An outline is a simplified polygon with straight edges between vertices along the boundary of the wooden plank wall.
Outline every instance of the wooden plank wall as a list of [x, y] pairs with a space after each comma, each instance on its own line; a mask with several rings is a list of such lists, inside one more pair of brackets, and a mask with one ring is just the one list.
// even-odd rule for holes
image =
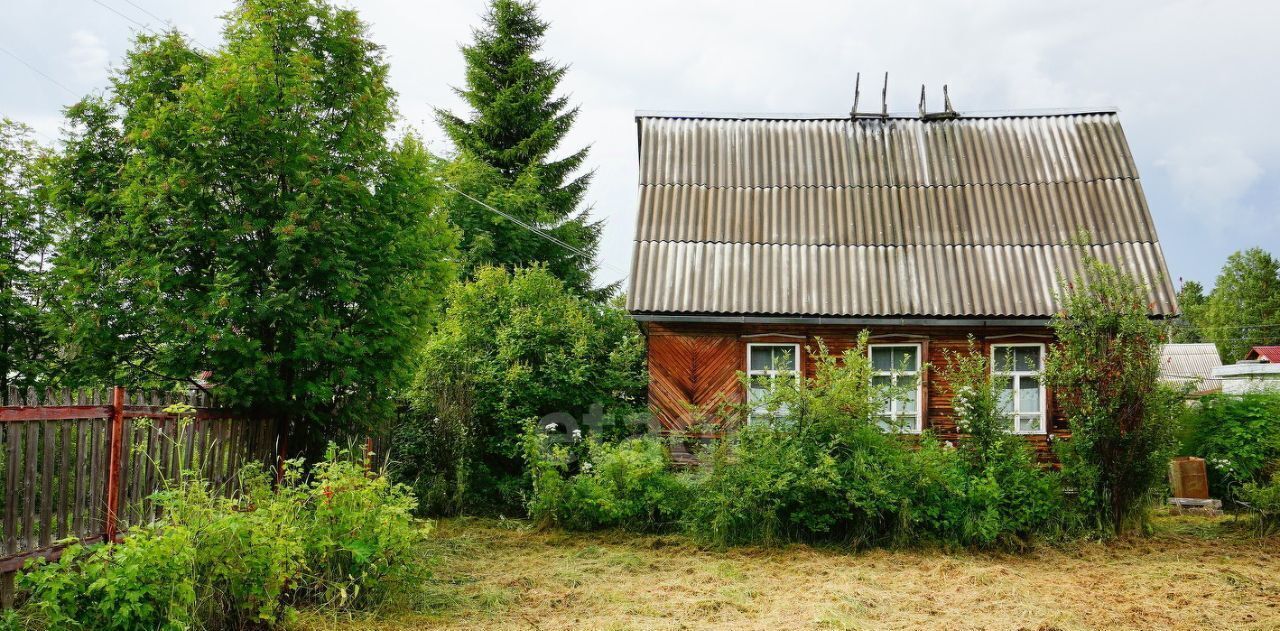
[[[109, 391], [10, 391], [5, 393], [6, 405], [0, 407], [0, 528], [0, 592], [11, 586], [12, 572], [33, 556], [52, 556], [61, 548], [58, 542], [71, 538], [91, 543], [103, 540], [108, 527], [108, 481], [113, 467], [118, 475], [115, 532], [153, 521], [160, 515], [153, 495], [171, 483], [186, 468], [196, 469], [221, 489], [230, 490], [242, 465], [254, 461], [275, 465], [278, 427], [272, 420], [239, 418], [213, 406], [206, 393], [126, 393], [121, 409], [121, 445], [117, 461], [112, 460], [112, 403]], [[197, 408], [187, 420], [164, 412], [166, 406], [181, 402]]]
[[[820, 338], [834, 355], [854, 346], [863, 328], [872, 336], [872, 343], [921, 343], [924, 358], [934, 368], [925, 375], [923, 393], [924, 427], [945, 441], [958, 438], [950, 388], [940, 374], [948, 364], [948, 353], [967, 352], [969, 335], [974, 337], [978, 349], [989, 356], [991, 344], [1027, 342], [1052, 343], [1053, 336], [1046, 327], [940, 327], [800, 325], [646, 323], [648, 341], [649, 405], [665, 429], [683, 432], [698, 424], [700, 416], [713, 415], [719, 401], [743, 402], [745, 395], [739, 373], [747, 369], [747, 343], [796, 343], [816, 350]], [[1048, 429], [1047, 434], [1026, 436], [1042, 460], [1053, 461], [1049, 436], [1066, 437], [1070, 434], [1049, 389], [1046, 394]], [[801, 368], [803, 375], [812, 375], [815, 361], [807, 353]], [[700, 426], [695, 428], [695, 434], [704, 434]]]

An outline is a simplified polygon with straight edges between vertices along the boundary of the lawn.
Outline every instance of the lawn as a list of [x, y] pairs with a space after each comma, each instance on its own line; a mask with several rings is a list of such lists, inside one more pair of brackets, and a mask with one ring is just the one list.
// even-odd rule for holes
[[959, 629], [1209, 628], [1280, 629], [1280, 538], [1257, 539], [1244, 523], [1231, 518], [1159, 516], [1150, 538], [1042, 549], [1022, 555], [931, 551], [875, 551], [862, 553], [798, 546], [776, 549], [745, 548], [722, 551], [698, 548], [683, 537], [538, 532], [525, 522], [463, 519], [441, 521], [423, 550], [432, 560], [432, 577], [411, 605], [356, 620], [302, 615], [300, 629], [678, 629], [711, 628], [754, 629], [873, 629], [936, 628]]

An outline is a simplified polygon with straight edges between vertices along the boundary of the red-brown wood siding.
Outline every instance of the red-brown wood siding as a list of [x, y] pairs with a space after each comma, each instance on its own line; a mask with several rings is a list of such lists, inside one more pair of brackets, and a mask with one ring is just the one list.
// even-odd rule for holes
[[[992, 344], [1028, 342], [1052, 343], [1052, 333], [1045, 327], [941, 327], [727, 324], [682, 323], [647, 323], [650, 407], [665, 429], [676, 431], [687, 430], [699, 412], [712, 415], [704, 420], [716, 421], [714, 413], [721, 402], [743, 402], [745, 395], [738, 373], [746, 370], [747, 343], [796, 343], [816, 349], [819, 337], [835, 355], [855, 345], [858, 334], [866, 328], [875, 343], [901, 343], [921, 344], [923, 357], [931, 365], [923, 380], [921, 406], [924, 411], [923, 426], [945, 441], [957, 438], [951, 390], [939, 374], [948, 364], [947, 352], [966, 352], [970, 335], [988, 358]], [[1050, 390], [1046, 392], [1047, 434], [1025, 436], [1043, 460], [1052, 460], [1048, 436], [1066, 437], [1070, 435]], [[800, 370], [804, 376], [812, 375], [815, 361], [806, 353]]]

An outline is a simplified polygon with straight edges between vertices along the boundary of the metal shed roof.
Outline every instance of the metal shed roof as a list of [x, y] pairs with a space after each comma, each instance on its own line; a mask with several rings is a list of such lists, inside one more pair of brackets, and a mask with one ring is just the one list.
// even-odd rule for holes
[[[1061, 278], [1075, 274], [1086, 251], [1146, 281], [1154, 315], [1175, 313], [1174, 293], [1133, 160], [1115, 111], [1092, 111], [963, 116], [956, 118], [779, 116], [645, 113], [639, 115], [640, 202], [628, 308], [638, 314], [760, 314], [829, 316], [1048, 317], [1058, 309], [1054, 294]], [[1085, 234], [1086, 247], [1072, 247]]]
[[1203, 392], [1221, 389], [1221, 380], [1212, 378], [1213, 369], [1222, 365], [1216, 345], [1211, 343], [1188, 343], [1186, 344], [1166, 344], [1162, 347], [1160, 361], [1161, 379], [1174, 384], [1192, 384], [1192, 392]]

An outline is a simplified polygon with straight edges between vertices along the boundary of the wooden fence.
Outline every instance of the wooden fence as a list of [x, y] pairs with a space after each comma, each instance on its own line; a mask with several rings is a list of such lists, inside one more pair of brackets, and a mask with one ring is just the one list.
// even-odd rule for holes
[[[110, 391], [9, 391], [0, 412], [0, 517], [0, 598], [6, 605], [11, 597], [13, 573], [34, 556], [56, 557], [63, 546], [60, 542], [71, 538], [90, 543], [117, 539], [129, 528], [156, 520], [159, 509], [151, 498], [186, 466], [196, 467], [214, 484], [230, 489], [242, 465], [255, 461], [274, 466], [280, 454], [277, 423], [268, 420], [238, 418], [213, 406], [206, 394], [130, 393], [118, 387]], [[188, 422], [163, 410], [176, 402], [194, 406]]]

